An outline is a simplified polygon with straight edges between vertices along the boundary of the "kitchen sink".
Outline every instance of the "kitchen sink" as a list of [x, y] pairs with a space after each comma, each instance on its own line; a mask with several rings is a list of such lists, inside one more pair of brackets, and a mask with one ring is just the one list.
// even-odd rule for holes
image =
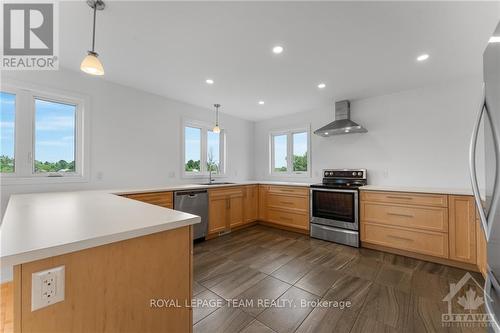
[[197, 185], [221, 185], [236, 184], [232, 182], [212, 182], [210, 183], [202, 183]]

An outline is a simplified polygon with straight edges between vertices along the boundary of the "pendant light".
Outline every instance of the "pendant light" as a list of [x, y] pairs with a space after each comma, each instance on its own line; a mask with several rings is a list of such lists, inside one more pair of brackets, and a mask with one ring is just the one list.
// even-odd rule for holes
[[104, 75], [104, 71], [103, 66], [99, 59], [98, 60], [98, 55], [95, 51], [95, 36], [96, 18], [96, 14], [97, 10], [103, 10], [105, 7], [105, 3], [101, 0], [88, 0], [87, 3], [93, 10], [93, 25], [92, 46], [92, 50], [88, 50], [88, 54], [81, 63], [80, 68], [83, 72], [93, 75]]
[[216, 110], [216, 117], [215, 126], [212, 131], [215, 133], [220, 133], [219, 120], [219, 110], [218, 110], [221, 105], [219, 104], [214, 104], [214, 106]]

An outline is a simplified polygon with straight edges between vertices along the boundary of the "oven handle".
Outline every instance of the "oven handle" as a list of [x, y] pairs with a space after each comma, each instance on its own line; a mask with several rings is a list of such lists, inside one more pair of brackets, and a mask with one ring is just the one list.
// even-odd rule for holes
[[333, 192], [351, 193], [358, 193], [358, 190], [356, 189], [349, 190], [347, 189], [327, 189], [315, 188], [311, 188], [310, 191], [312, 193], [314, 191]]

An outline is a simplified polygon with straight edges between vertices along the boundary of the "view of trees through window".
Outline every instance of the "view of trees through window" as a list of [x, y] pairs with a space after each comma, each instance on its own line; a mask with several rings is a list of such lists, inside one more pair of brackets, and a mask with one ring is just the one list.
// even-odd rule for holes
[[4, 92], [0, 92], [0, 165], [0, 171], [3, 173], [11, 173], [15, 171], [14, 149], [15, 147], [15, 123], [16, 95]]
[[34, 169], [36, 173], [57, 172], [75, 172], [75, 149], [76, 111], [77, 107], [73, 105], [39, 99], [35, 99], [35, 158]]
[[[308, 132], [293, 132], [295, 133], [280, 134], [272, 136], [273, 154], [273, 161], [272, 170], [276, 173], [288, 173], [290, 169], [293, 172], [308, 172]], [[291, 161], [288, 161], [288, 151], [292, 151], [292, 157]]]
[[[221, 161], [221, 153], [220, 149], [221, 145], [221, 133], [216, 133], [206, 128], [202, 128], [187, 126], [184, 127], [184, 145], [185, 149], [184, 156], [184, 168], [185, 172], [194, 173], [204, 172], [223, 173]], [[204, 167], [202, 167], [201, 163], [205, 163]], [[202, 139], [202, 136], [207, 136]]]

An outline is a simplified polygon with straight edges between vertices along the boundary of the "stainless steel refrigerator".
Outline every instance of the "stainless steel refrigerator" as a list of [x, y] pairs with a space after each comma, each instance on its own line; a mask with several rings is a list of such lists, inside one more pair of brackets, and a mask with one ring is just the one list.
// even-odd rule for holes
[[[479, 111], [476, 123], [474, 127], [470, 148], [470, 167], [472, 182], [472, 186], [481, 221], [481, 225], [485, 233], [487, 241], [488, 273], [485, 283], [484, 294], [485, 306], [491, 321], [491, 332], [500, 332], [500, 200], [500, 152], [499, 148], [500, 136], [500, 22], [488, 44], [483, 56], [484, 76], [483, 97], [479, 106]], [[479, 189], [477, 178], [475, 161], [476, 157], [476, 146], [479, 130], [483, 125], [484, 135], [485, 161], [485, 189]]]

